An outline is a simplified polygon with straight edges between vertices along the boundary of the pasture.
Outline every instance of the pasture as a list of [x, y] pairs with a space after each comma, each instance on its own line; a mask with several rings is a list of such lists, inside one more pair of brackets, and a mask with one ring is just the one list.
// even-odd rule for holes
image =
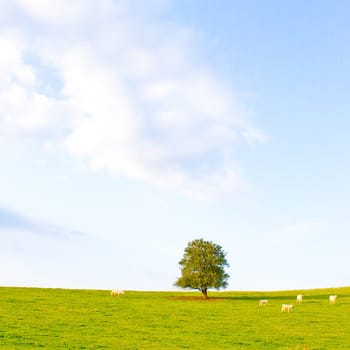
[[[202, 300], [198, 292], [148, 292], [128, 291], [117, 297], [110, 297], [110, 291], [92, 290], [78, 290], [0, 287], [0, 349], [194, 349], [281, 349], [285, 350], [338, 349], [350, 349], [350, 288], [339, 288], [298, 291], [264, 292], [209, 292], [209, 301]], [[281, 313], [281, 305], [285, 303], [294, 303], [294, 310], [289, 313]], [[330, 305], [328, 298], [329, 294], [338, 294], [336, 305]], [[300, 291], [304, 296], [304, 302], [297, 305], [296, 296]], [[269, 299], [268, 305], [259, 306], [259, 299]]]

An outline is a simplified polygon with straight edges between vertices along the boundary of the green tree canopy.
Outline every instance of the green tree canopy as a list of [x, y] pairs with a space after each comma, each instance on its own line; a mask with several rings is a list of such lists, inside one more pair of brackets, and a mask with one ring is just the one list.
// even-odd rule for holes
[[221, 246], [210, 241], [206, 241], [202, 239], [197, 239], [188, 243], [187, 247], [185, 249], [183, 258], [179, 262], [182, 274], [173, 285], [183, 288], [197, 289], [201, 291], [206, 300], [208, 297], [207, 293], [210, 288], [218, 289], [227, 287], [229, 275], [225, 271], [225, 267], [228, 267], [229, 265], [226, 259], [226, 255]]

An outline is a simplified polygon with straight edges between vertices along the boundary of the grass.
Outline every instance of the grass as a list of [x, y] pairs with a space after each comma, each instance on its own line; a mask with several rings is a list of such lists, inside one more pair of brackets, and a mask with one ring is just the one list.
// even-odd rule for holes
[[[285, 350], [342, 349], [350, 348], [350, 288], [307, 290], [301, 291], [304, 296], [304, 303], [298, 306], [294, 300], [299, 291], [263, 292], [211, 292], [209, 301], [202, 300], [199, 293], [189, 292], [144, 292], [128, 291], [120, 297], [110, 297], [109, 291], [20, 288], [1, 287], [0, 292], [0, 349], [180, 349], [281, 349]], [[281, 303], [294, 303], [295, 309], [290, 313], [280, 313]], [[336, 305], [330, 305], [327, 298], [331, 294], [338, 294]], [[259, 300], [263, 298], [269, 299], [269, 304], [264, 307], [259, 307]]]

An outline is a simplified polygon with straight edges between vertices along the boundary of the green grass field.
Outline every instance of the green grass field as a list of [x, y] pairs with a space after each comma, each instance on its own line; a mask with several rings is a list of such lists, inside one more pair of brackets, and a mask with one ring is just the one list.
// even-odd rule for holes
[[[350, 288], [307, 290], [303, 291], [304, 303], [298, 306], [295, 301], [297, 291], [265, 292], [210, 292], [208, 301], [202, 300], [199, 293], [189, 292], [144, 292], [128, 291], [120, 297], [111, 297], [108, 291], [20, 288], [1, 287], [0, 292], [0, 349], [199, 349], [291, 349], [295, 350], [316, 349], [350, 349]], [[281, 303], [293, 303], [296, 307], [292, 313], [281, 313]], [[338, 294], [336, 305], [330, 305], [327, 298], [331, 294]], [[269, 299], [268, 305], [262, 308], [258, 306], [261, 298]]]

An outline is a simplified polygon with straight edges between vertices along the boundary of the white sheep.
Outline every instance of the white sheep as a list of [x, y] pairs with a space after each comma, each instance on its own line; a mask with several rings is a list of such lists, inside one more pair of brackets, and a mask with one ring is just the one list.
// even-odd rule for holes
[[298, 303], [302, 303], [303, 301], [303, 295], [302, 294], [298, 294], [297, 297], [297, 301]]
[[329, 301], [331, 304], [335, 304], [336, 302], [337, 295], [330, 295], [329, 297]]
[[259, 305], [262, 307], [265, 306], [268, 302], [268, 300], [266, 299], [262, 299], [259, 301]]
[[126, 293], [122, 290], [117, 289], [113, 289], [111, 292], [111, 296], [121, 296], [119, 295]]
[[289, 313], [293, 308], [293, 304], [282, 304], [281, 311], [282, 312], [287, 312]]

